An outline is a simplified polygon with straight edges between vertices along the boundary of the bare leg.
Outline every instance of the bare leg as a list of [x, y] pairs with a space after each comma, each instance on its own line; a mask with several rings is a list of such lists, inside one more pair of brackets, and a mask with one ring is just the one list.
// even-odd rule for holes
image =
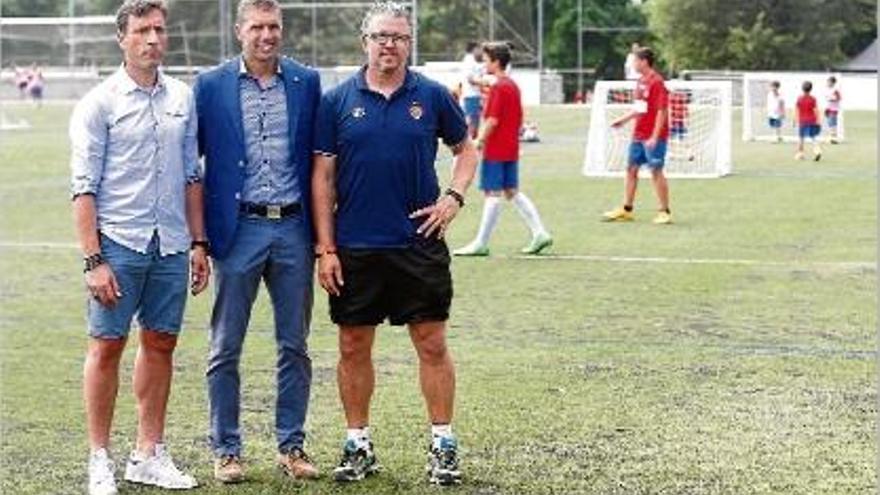
[[109, 447], [110, 432], [118, 389], [119, 379], [118, 374], [120, 360], [126, 343], [126, 339], [106, 339], [90, 338], [84, 366], [84, 376], [83, 391], [85, 403], [89, 441], [91, 450], [96, 450]]
[[375, 337], [375, 326], [341, 326], [339, 332], [339, 348], [340, 356], [337, 368], [338, 389], [345, 413], [348, 428], [362, 428], [369, 425], [369, 410], [371, 397], [375, 386], [375, 372], [372, 360], [372, 348]]
[[652, 179], [660, 210], [665, 211], [669, 209], [669, 193], [668, 182], [662, 169], [652, 170]]
[[633, 206], [635, 199], [638, 183], [639, 168], [631, 166], [628, 167], [625, 179], [625, 187], [624, 206]]
[[140, 331], [140, 344], [135, 361], [133, 379], [133, 388], [137, 400], [138, 422], [137, 450], [143, 454], [152, 455], [156, 444], [161, 442], [164, 436], [164, 428], [173, 368], [173, 353], [177, 340], [176, 335], [144, 329]]
[[446, 344], [446, 327], [445, 322], [423, 322], [409, 325], [410, 336], [415, 347], [419, 358], [420, 383], [432, 424], [450, 424], [453, 414], [455, 390], [455, 370], [451, 355]]

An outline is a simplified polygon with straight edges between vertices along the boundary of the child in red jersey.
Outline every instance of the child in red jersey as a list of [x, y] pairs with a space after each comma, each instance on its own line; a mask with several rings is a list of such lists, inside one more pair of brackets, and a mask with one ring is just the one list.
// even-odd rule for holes
[[803, 94], [798, 99], [796, 105], [796, 117], [799, 127], [799, 140], [797, 152], [795, 156], [797, 160], [804, 160], [804, 145], [807, 138], [811, 141], [813, 146], [814, 160], [819, 161], [822, 155], [822, 151], [817, 139], [820, 132], [818, 105], [815, 98], [811, 94], [813, 84], [809, 81], [805, 81], [802, 85]]

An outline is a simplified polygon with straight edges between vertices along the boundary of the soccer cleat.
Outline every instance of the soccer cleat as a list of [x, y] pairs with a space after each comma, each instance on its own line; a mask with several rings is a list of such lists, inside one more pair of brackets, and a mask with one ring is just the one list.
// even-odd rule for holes
[[245, 478], [243, 467], [241, 461], [237, 456], [231, 455], [225, 455], [215, 459], [214, 468], [214, 478], [222, 483], [229, 484], [242, 482]]
[[659, 211], [653, 220], [654, 224], [661, 225], [672, 224], [672, 218], [671, 213], [664, 211]]
[[130, 482], [155, 486], [167, 489], [191, 489], [198, 486], [196, 480], [191, 476], [180, 471], [174, 463], [172, 458], [163, 444], [155, 444], [153, 455], [145, 459], [141, 459], [137, 452], [133, 452], [128, 461], [126, 467], [124, 479]]
[[552, 237], [546, 233], [542, 233], [532, 238], [531, 242], [525, 247], [521, 249], [521, 254], [536, 255], [546, 248], [550, 247], [553, 243]]
[[804, 156], [803, 152], [797, 152], [795, 155], [795, 160], [804, 160]]
[[430, 483], [445, 486], [459, 484], [461, 481], [461, 476], [457, 453], [457, 442], [454, 436], [435, 438], [432, 444], [428, 457], [426, 469]]
[[619, 222], [632, 221], [635, 219], [634, 215], [632, 211], [628, 211], [622, 207], [618, 207], [613, 210], [603, 213], [603, 221], [610, 222]]
[[344, 444], [342, 457], [340, 463], [334, 470], [334, 479], [338, 482], [353, 482], [362, 480], [366, 477], [379, 471], [380, 467], [373, 451], [373, 446], [371, 441], [359, 447], [354, 440], [350, 439]]
[[294, 479], [316, 479], [321, 475], [308, 456], [301, 448], [296, 447], [285, 453], [280, 453], [278, 457], [278, 464], [284, 474]]
[[820, 161], [822, 156], [822, 152], [821, 148], [817, 147], [814, 150], [814, 161], [818, 162], [819, 161]]
[[114, 476], [115, 467], [113, 463], [109, 458], [107, 451], [103, 448], [94, 452], [90, 455], [88, 467], [88, 491], [89, 495], [115, 495], [118, 493], [116, 483]]
[[480, 245], [477, 241], [473, 241], [467, 245], [453, 251], [453, 256], [488, 256], [490, 252], [487, 246]]

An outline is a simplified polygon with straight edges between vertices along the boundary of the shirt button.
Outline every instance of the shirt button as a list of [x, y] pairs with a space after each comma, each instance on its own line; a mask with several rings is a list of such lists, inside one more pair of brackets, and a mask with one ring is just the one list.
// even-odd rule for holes
[[238, 162], [238, 166], [240, 167], [244, 167], [245, 165], [244, 161], [239, 160], [241, 161]]
[[268, 159], [264, 159], [263, 162], [263, 164], [268, 164], [269, 162], [269, 160]]
[[239, 200], [241, 195], [239, 194], [241, 193], [235, 193], [234, 198], [237, 200]]
[[264, 140], [265, 140], [269, 137], [267, 135], [263, 135], [262, 138]]

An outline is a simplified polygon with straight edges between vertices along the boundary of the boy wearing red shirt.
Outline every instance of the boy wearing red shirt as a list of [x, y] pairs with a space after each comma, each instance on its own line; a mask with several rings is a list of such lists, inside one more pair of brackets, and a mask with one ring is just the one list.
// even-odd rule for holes
[[492, 231], [497, 223], [500, 213], [502, 195], [512, 202], [532, 233], [531, 242], [520, 251], [524, 254], [537, 254], [552, 244], [552, 239], [543, 224], [534, 203], [523, 193], [518, 191], [519, 134], [523, 119], [523, 113], [519, 88], [505, 72], [511, 59], [510, 46], [506, 43], [486, 43], [483, 47], [483, 58], [487, 74], [497, 79], [490, 89], [483, 113], [483, 123], [477, 137], [477, 147], [483, 150], [483, 159], [480, 170], [480, 188], [485, 194], [484, 207], [480, 226], [476, 238], [469, 244], [453, 252], [458, 256], [485, 256], [489, 255], [488, 242]]
[[632, 119], [636, 120], [632, 141], [629, 148], [629, 165], [626, 171], [624, 205], [602, 215], [605, 221], [634, 221], [633, 209], [640, 166], [647, 166], [652, 171], [652, 179], [660, 210], [652, 222], [656, 224], [672, 224], [669, 202], [668, 182], [663, 171], [669, 133], [668, 110], [669, 96], [662, 77], [654, 68], [655, 54], [650, 48], [644, 47], [636, 52], [636, 68], [641, 75], [634, 96], [633, 110], [614, 121], [612, 127], [619, 128]]
[[810, 139], [813, 145], [814, 160], [818, 162], [821, 158], [822, 152], [817, 139], [820, 131], [818, 106], [815, 98], [811, 95], [812, 85], [811, 81], [805, 81], [802, 86], [803, 93], [798, 99], [796, 105], [796, 114], [799, 127], [799, 140], [798, 149], [794, 159], [800, 160], [804, 160], [804, 144], [806, 139]]

